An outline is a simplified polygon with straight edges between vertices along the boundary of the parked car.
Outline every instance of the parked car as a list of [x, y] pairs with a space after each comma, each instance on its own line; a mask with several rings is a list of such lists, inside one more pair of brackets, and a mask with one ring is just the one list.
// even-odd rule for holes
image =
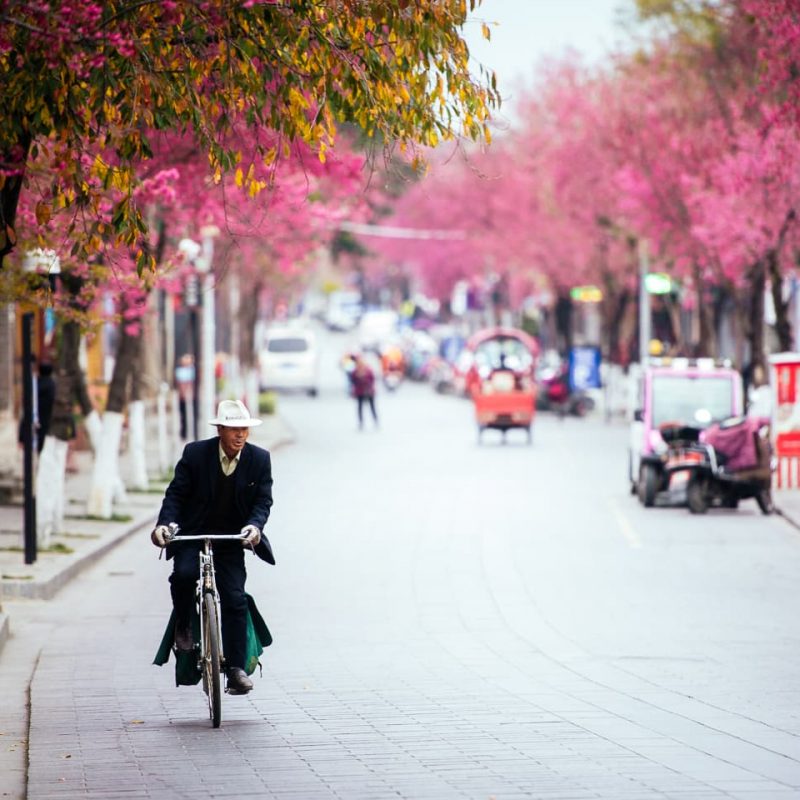
[[261, 390], [294, 390], [305, 391], [311, 396], [317, 396], [318, 390], [319, 355], [314, 333], [310, 330], [290, 328], [273, 328], [267, 330], [263, 347], [259, 353], [260, 379]]
[[648, 507], [654, 505], [658, 493], [670, 489], [670, 480], [678, 474], [664, 469], [669, 455], [669, 446], [662, 436], [661, 427], [688, 426], [703, 430], [713, 423], [743, 414], [742, 380], [740, 373], [728, 365], [718, 363], [710, 359], [664, 359], [650, 364], [643, 371], [640, 389], [640, 407], [636, 409], [630, 431], [628, 476], [631, 492], [637, 494], [642, 504]]

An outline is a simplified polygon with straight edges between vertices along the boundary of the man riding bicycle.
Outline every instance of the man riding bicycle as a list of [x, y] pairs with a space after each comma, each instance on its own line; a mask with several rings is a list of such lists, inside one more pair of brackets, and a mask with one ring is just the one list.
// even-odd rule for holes
[[169, 581], [176, 620], [175, 643], [177, 651], [191, 651], [194, 647], [192, 628], [198, 570], [198, 545], [169, 546], [170, 524], [176, 523], [181, 531], [177, 536], [202, 533], [223, 534], [244, 534], [244, 540], [218, 545], [214, 551], [216, 579], [221, 605], [223, 647], [229, 692], [243, 694], [249, 692], [253, 685], [245, 670], [248, 602], [245, 592], [246, 573], [243, 546], [251, 546], [259, 557], [271, 564], [275, 562], [269, 542], [263, 532], [273, 501], [270, 453], [263, 448], [247, 443], [250, 428], [261, 424], [261, 420], [252, 418], [242, 401], [224, 400], [219, 403], [217, 414], [209, 423], [217, 426], [218, 436], [186, 445], [165, 495], [151, 539], [157, 547], [167, 547], [167, 558], [175, 558]]

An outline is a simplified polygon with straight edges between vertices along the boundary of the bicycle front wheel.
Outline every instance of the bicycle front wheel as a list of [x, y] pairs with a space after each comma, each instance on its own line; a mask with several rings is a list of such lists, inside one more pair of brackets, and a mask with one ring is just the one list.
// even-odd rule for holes
[[203, 617], [205, 649], [203, 656], [203, 671], [204, 683], [207, 688], [207, 695], [210, 717], [214, 728], [219, 728], [221, 721], [221, 693], [219, 623], [216, 605], [212, 593], [205, 593], [203, 597]]

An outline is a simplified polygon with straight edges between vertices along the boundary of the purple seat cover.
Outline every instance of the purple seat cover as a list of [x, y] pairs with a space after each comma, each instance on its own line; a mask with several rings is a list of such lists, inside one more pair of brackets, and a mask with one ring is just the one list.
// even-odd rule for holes
[[755, 468], [758, 464], [758, 453], [756, 445], [756, 438], [759, 428], [765, 423], [764, 419], [747, 417], [739, 424], [724, 428], [717, 424], [711, 426], [703, 432], [702, 439], [719, 453], [724, 454], [727, 458], [725, 465], [726, 471], [733, 472]]

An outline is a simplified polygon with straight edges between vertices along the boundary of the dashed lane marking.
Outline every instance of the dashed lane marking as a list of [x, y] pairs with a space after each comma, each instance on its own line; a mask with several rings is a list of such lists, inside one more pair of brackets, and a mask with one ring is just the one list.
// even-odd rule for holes
[[609, 499], [608, 503], [612, 513], [616, 520], [620, 531], [630, 547], [634, 549], [638, 549], [642, 547], [642, 542], [631, 523], [619, 506], [615, 500]]

